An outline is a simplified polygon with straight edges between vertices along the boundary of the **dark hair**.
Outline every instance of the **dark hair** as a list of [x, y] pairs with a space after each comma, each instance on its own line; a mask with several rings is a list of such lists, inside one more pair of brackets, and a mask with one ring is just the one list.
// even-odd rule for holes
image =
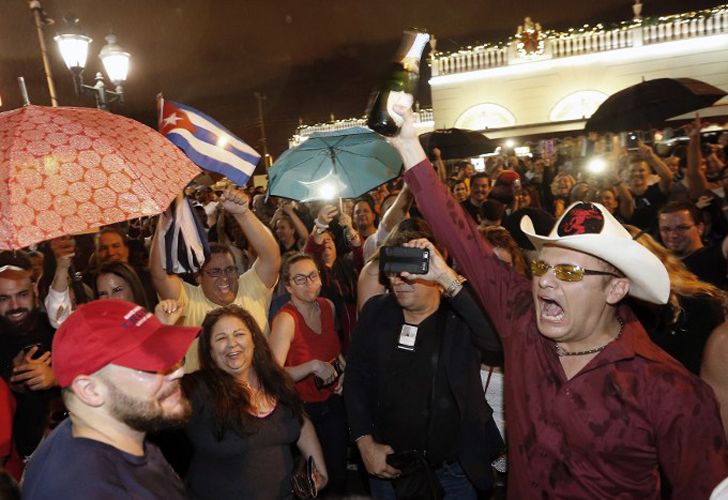
[[505, 211], [505, 205], [501, 202], [495, 199], [486, 199], [483, 203], [478, 210], [479, 215], [484, 219], [490, 221], [501, 221], [504, 215]]
[[692, 219], [693, 223], [697, 225], [703, 223], [704, 221], [701, 211], [692, 203], [687, 201], [672, 201], [662, 206], [658, 212], [658, 217], [660, 215], [673, 213], [683, 211], [687, 211]]
[[513, 189], [510, 185], [501, 184], [493, 187], [488, 195], [488, 199], [497, 201], [506, 206], [511, 204], [514, 200], [514, 194]]
[[0, 252], [0, 267], [8, 265], [13, 266], [30, 271], [32, 268], [32, 263], [27, 252], [21, 250], [15, 251], [8, 250]]
[[106, 226], [99, 231], [97, 242], [97, 246], [100, 239], [100, 237], [105, 234], [115, 234], [119, 236], [124, 246], [128, 247], [127, 237], [121, 229], [115, 226]]
[[228, 254], [231, 258], [234, 264], [236, 263], [236, 259], [229, 246], [218, 242], [210, 242], [209, 247], [210, 253], [202, 267], [204, 268], [210, 261], [213, 255], [218, 254]]
[[310, 260], [318, 269], [318, 266], [314, 259], [311, 255], [296, 251], [292, 251], [284, 253], [281, 269], [281, 282], [285, 285], [289, 282], [291, 277], [290, 273], [290, 269], [293, 264], [305, 260]]
[[470, 182], [471, 186], [476, 180], [481, 179], [485, 179], [487, 182], [489, 179], [487, 173], [483, 172], [479, 172], [474, 174], [474, 175], [470, 177]]
[[95, 296], [98, 297], [98, 278], [103, 274], [113, 274], [123, 279], [129, 284], [134, 298], [134, 302], [148, 310], [150, 303], [140, 279], [134, 269], [127, 264], [119, 261], [109, 261], [101, 264], [98, 268], [93, 281], [93, 291]]
[[252, 364], [260, 384], [265, 393], [276, 398], [279, 403], [289, 408], [301, 423], [304, 415], [303, 405], [295, 390], [294, 382], [283, 368], [275, 360], [266, 339], [252, 315], [241, 307], [233, 304], [215, 309], [208, 313], [203, 321], [199, 341], [198, 357], [200, 366], [199, 371], [183, 378], [183, 387], [188, 395], [197, 393], [199, 384], [203, 384], [210, 393], [215, 419], [216, 437], [221, 440], [227, 430], [232, 430], [241, 434], [250, 434], [257, 431], [256, 418], [250, 412], [251, 408], [250, 393], [233, 376], [219, 368], [212, 357], [211, 341], [212, 331], [217, 322], [224, 317], [233, 317], [242, 321], [251, 333], [254, 349]]
[[[398, 247], [414, 239], [419, 239], [423, 238], [433, 242], [438, 251], [443, 252], [442, 248], [436, 243], [431, 229], [429, 225], [424, 219], [416, 217], [412, 217], [402, 221], [394, 227], [389, 235], [381, 246], [384, 247]], [[389, 281], [385, 275], [379, 272], [379, 283], [389, 288]], [[376, 256], [377, 259], [379, 254], [377, 251]], [[371, 260], [375, 260], [373, 256]]]

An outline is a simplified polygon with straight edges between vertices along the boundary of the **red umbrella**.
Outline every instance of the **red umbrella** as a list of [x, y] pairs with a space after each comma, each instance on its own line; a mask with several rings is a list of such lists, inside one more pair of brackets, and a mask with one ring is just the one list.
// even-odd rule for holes
[[131, 119], [93, 108], [47, 107], [31, 105], [0, 114], [0, 233], [0, 249], [15, 249], [59, 236], [91, 230], [104, 225], [162, 212], [191, 179], [201, 171], [174, 145], [153, 129]]

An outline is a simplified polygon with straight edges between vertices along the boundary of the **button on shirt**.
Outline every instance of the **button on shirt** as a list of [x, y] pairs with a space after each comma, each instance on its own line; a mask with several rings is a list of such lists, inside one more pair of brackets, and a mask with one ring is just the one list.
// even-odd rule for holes
[[620, 306], [618, 313], [625, 323], [622, 336], [611, 343], [572, 379], [567, 380], [552, 343], [538, 333], [529, 281], [498, 261], [473, 224], [437, 179], [428, 161], [424, 161], [406, 173], [405, 178], [438, 240], [446, 245], [452, 257], [458, 262], [493, 322], [503, 342], [506, 368], [505, 387], [509, 468], [508, 487], [509, 498], [520, 499], [545, 498], [627, 498], [660, 499], [660, 467], [672, 486], [673, 498], [708, 498], [712, 489], [728, 474], [728, 449], [716, 402], [711, 389], [653, 344], [628, 307]]

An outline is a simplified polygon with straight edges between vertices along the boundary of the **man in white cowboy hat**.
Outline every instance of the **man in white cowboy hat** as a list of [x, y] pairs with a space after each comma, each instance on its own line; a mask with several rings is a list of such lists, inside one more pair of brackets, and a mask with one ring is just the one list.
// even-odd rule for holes
[[440, 184], [417, 140], [409, 110], [401, 110], [406, 120], [399, 135], [390, 141], [401, 153], [406, 170], [405, 179], [439, 242], [446, 246], [468, 278], [501, 337], [505, 353], [505, 394], [509, 467], [508, 490], [509, 498], [630, 498], [657, 499], [664, 493], [660, 473], [667, 479], [674, 498], [707, 498], [714, 487], [728, 474], [728, 447], [713, 393], [709, 387], [654, 345], [628, 306], [621, 302], [628, 295], [653, 303], [664, 304], [670, 294], [668, 274], [659, 259], [638, 245], [602, 205], [579, 202], [569, 206], [548, 236], [536, 235], [529, 218], [522, 220], [522, 228], [539, 251], [539, 257], [532, 265], [533, 279], [529, 281], [501, 263], [445, 187]]

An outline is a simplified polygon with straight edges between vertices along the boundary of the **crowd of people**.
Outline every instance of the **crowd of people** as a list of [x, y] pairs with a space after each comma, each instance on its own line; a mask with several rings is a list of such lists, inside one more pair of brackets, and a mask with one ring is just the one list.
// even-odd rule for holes
[[[357, 465], [373, 498], [476, 498], [507, 494], [509, 498], [707, 498], [728, 476], [728, 295], [728, 195], [724, 189], [728, 141], [702, 145], [699, 120], [685, 127], [687, 141], [665, 152], [640, 142], [632, 151], [610, 141], [593, 142], [608, 164], [601, 173], [586, 169], [586, 159], [558, 153], [519, 157], [511, 151], [488, 158], [483, 172], [465, 160], [445, 166], [438, 152], [421, 149], [409, 112], [401, 110], [406, 122], [391, 143], [401, 153], [405, 174], [357, 199], [299, 203], [224, 183], [188, 186], [185, 192], [209, 241], [209, 254], [197, 273], [171, 274], [163, 261], [165, 220], [154, 217], [102, 228], [96, 235], [68, 236], [0, 256], [0, 453], [5, 476], [3, 495], [27, 498], [273, 498], [344, 497], [349, 493], [351, 465]], [[428, 264], [423, 274], [387, 270], [388, 249], [420, 249]]]

